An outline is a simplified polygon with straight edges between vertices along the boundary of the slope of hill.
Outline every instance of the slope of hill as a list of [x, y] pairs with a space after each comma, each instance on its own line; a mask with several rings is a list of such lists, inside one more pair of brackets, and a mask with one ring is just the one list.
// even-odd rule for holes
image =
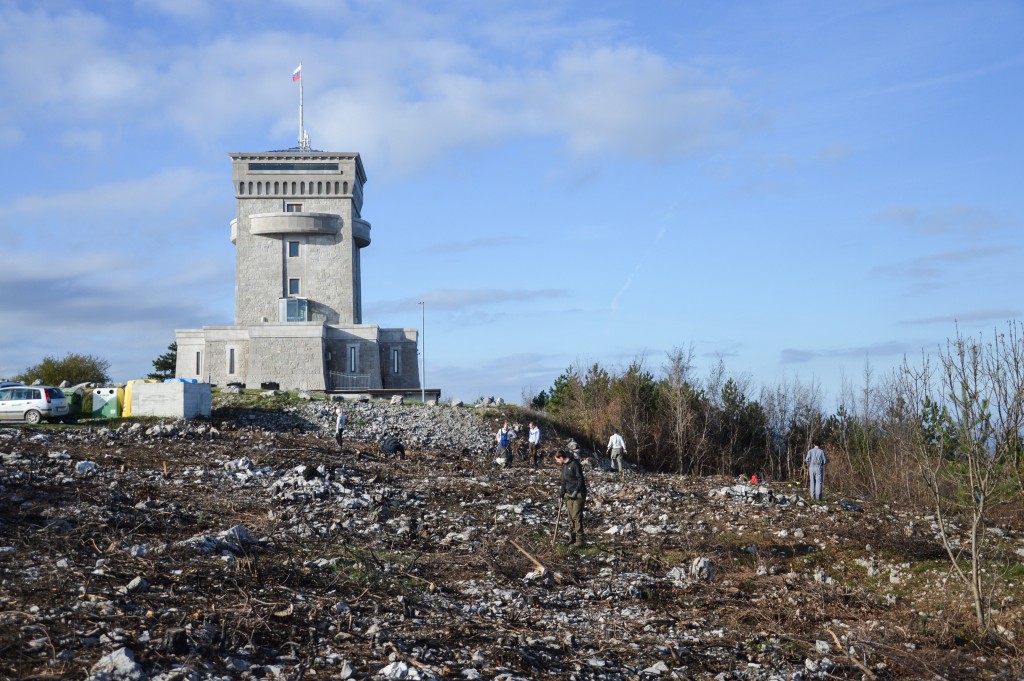
[[[221, 403], [210, 422], [135, 421], [107, 428], [93, 426], [0, 428], [0, 676], [7, 678], [173, 679], [300, 678], [854, 679], [1019, 678], [1024, 666], [1011, 638], [1020, 633], [1019, 584], [1012, 580], [992, 604], [999, 630], [987, 638], [970, 634], [971, 607], [950, 575], [930, 517], [856, 501], [863, 510], [845, 510], [834, 500], [810, 505], [789, 485], [750, 486], [723, 479], [633, 473], [621, 481], [609, 471], [589, 470], [588, 547], [571, 548], [552, 536], [558, 512], [554, 466], [497, 468], [488, 461], [496, 411], [374, 404], [346, 405], [354, 441], [345, 456], [335, 452], [330, 403], [288, 401], [261, 405]], [[1011, 578], [1020, 574], [1020, 536], [1008, 528], [993, 528]], [[404, 462], [382, 457], [373, 444], [385, 434], [400, 434], [410, 450]]]

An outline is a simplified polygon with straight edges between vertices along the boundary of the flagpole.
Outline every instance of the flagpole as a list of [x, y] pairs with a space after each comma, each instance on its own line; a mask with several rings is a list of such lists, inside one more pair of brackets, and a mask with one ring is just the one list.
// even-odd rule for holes
[[299, 67], [300, 71], [300, 76], [299, 80], [300, 86], [300, 98], [299, 121], [299, 130], [298, 145], [300, 149], [304, 149], [304, 136], [303, 113], [303, 80], [301, 76], [301, 69], [302, 65], [300, 61]]

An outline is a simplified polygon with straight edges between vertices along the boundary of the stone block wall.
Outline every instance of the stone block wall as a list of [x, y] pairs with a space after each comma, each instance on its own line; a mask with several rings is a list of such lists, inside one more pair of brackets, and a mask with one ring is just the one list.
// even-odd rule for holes
[[250, 328], [250, 342], [246, 386], [257, 389], [262, 383], [271, 382], [278, 383], [283, 390], [325, 390], [325, 349], [322, 323], [290, 323], [286, 324], [266, 324]]

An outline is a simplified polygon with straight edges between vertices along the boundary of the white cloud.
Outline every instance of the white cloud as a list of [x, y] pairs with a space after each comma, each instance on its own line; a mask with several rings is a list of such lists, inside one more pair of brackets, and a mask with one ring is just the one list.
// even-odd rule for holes
[[1005, 227], [1005, 221], [993, 212], [983, 207], [967, 205], [953, 205], [925, 212], [917, 208], [908, 206], [893, 206], [885, 209], [875, 215], [875, 220], [894, 222], [927, 234], [948, 234], [953, 233], [971, 236]]
[[892, 340], [894, 341], [885, 341], [865, 346], [845, 348], [835, 348], [816, 350], [789, 348], [783, 349], [780, 354], [780, 361], [784, 364], [800, 363], [820, 359], [833, 359], [867, 357], [871, 358], [900, 356], [920, 350], [920, 346], [909, 342]]
[[420, 297], [389, 301], [382, 301], [372, 306], [375, 314], [382, 314], [417, 309], [420, 301], [425, 302], [428, 310], [458, 311], [472, 308], [485, 307], [506, 302], [535, 301], [542, 298], [560, 298], [566, 295], [566, 291], [557, 289], [511, 290], [488, 288], [478, 289], [438, 289], [424, 293]]
[[210, 0], [136, 0], [136, 7], [142, 10], [152, 10], [178, 19], [199, 20], [206, 20], [215, 12]]

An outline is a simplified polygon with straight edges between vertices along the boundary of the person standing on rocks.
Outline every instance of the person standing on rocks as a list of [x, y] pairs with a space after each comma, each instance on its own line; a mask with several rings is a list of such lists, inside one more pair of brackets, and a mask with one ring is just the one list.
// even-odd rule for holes
[[503, 425], [496, 434], [497, 448], [496, 460], [502, 465], [506, 465], [512, 460], [511, 451], [511, 445], [512, 433], [509, 424], [506, 420]]
[[805, 462], [808, 468], [809, 478], [809, 486], [812, 499], [822, 500], [823, 472], [824, 467], [828, 462], [827, 456], [821, 446], [820, 440], [814, 440], [812, 449], [808, 451], [805, 457]]
[[570, 543], [577, 546], [584, 546], [585, 540], [583, 521], [583, 511], [587, 493], [584, 475], [581, 463], [564, 450], [559, 450], [555, 455], [555, 461], [561, 466], [560, 499], [566, 504], [567, 522], [570, 532]]
[[339, 448], [343, 453], [343, 437], [346, 424], [346, 418], [341, 407], [336, 407], [336, 433], [335, 438]]
[[529, 427], [528, 448], [533, 467], [538, 467], [539, 459], [538, 448], [540, 440], [541, 434], [539, 427], [537, 427], [535, 423], [530, 422]]
[[606, 451], [610, 453], [612, 469], [617, 469], [621, 480], [623, 475], [622, 458], [626, 451], [626, 445], [624, 440], [620, 434], [618, 429], [615, 429], [609, 440]]

